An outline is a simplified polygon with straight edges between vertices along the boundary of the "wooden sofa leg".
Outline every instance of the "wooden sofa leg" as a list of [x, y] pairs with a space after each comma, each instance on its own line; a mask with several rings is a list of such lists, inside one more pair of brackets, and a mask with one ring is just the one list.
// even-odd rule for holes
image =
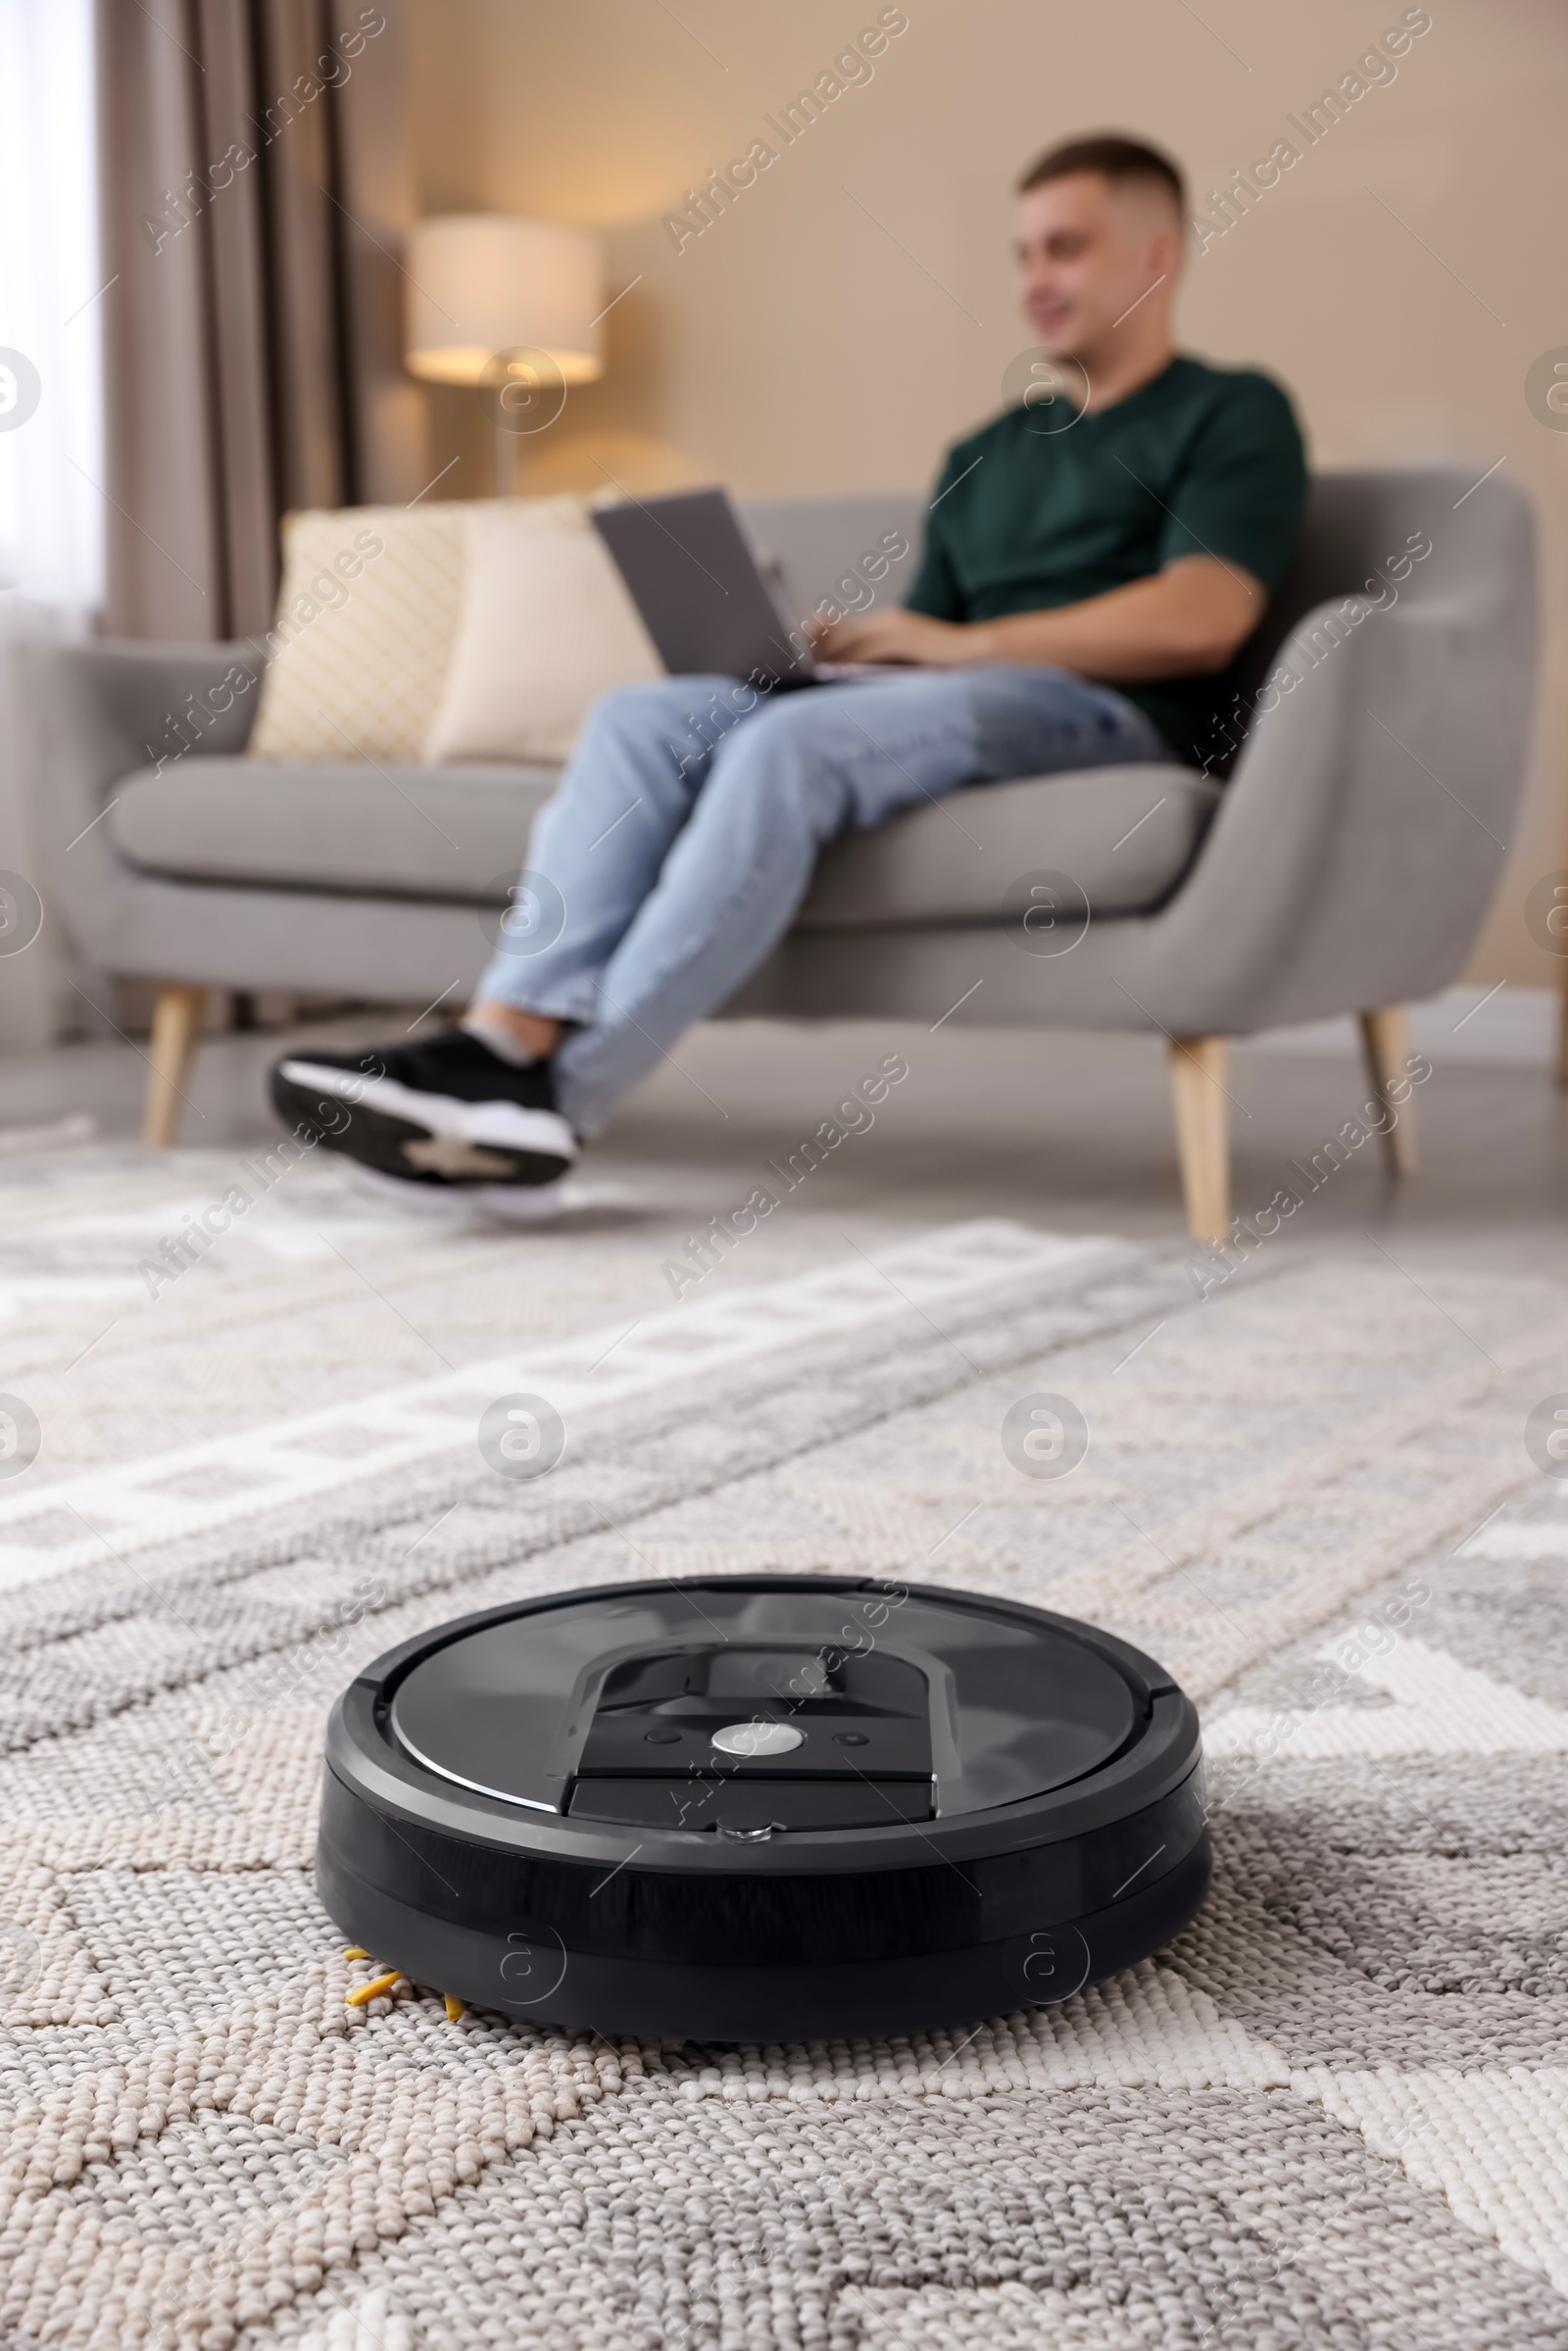
[[1227, 1098], [1224, 1085], [1227, 1057], [1226, 1040], [1218, 1036], [1172, 1037], [1170, 1056], [1179, 1159], [1190, 1233], [1196, 1239], [1222, 1242], [1229, 1237], [1230, 1213]]
[[204, 986], [172, 982], [161, 988], [154, 1009], [149, 1053], [150, 1068], [145, 1099], [143, 1142], [156, 1147], [168, 1147], [175, 1141], [184, 1104], [208, 992]]
[[1412, 1103], [1407, 1085], [1402, 1104], [1391, 1101], [1389, 1090], [1395, 1078], [1406, 1076], [1405, 1066], [1409, 1053], [1408, 1014], [1401, 1004], [1362, 1012], [1360, 1020], [1368, 1073], [1375, 1095], [1396, 1121], [1384, 1131], [1383, 1142], [1387, 1171], [1396, 1178], [1411, 1178], [1420, 1172]]

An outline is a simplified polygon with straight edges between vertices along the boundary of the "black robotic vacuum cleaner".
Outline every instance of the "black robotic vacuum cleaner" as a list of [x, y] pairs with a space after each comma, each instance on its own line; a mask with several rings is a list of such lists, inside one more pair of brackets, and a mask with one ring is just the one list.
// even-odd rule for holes
[[908, 2032], [1060, 1999], [1163, 1946], [1199, 1909], [1210, 1869], [1195, 1707], [1155, 1662], [1094, 1626], [989, 1595], [859, 1579], [777, 1575], [629, 1583], [552, 1594], [455, 1620], [381, 1656], [339, 1697], [329, 1722], [317, 1879], [326, 1910], [351, 1938], [419, 1984], [513, 2017], [624, 2034], [721, 2040], [805, 2039]]

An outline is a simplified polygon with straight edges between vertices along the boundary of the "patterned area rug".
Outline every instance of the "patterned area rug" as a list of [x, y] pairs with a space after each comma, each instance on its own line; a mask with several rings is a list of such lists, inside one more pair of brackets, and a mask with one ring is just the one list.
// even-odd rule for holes
[[[1531, 1468], [1523, 1423], [1561, 1377], [1568, 1298], [1540, 1284], [1408, 1277], [1388, 1254], [1317, 1263], [1282, 1253], [1198, 1299], [1182, 1249], [1057, 1241], [1014, 1226], [778, 1221], [675, 1303], [662, 1268], [685, 1236], [623, 1201], [588, 1199], [562, 1227], [530, 1235], [418, 1222], [360, 1200], [337, 1169], [298, 1167], [167, 1283], [146, 1273], [235, 1179], [232, 1161], [89, 1152], [0, 1168], [2, 1385], [40, 1426], [37, 1461], [0, 1484], [4, 1846], [0, 1853], [0, 2339], [8, 2346], [312, 2346], [314, 2351], [820, 2351], [1268, 2346], [1270, 2351], [1509, 2351], [1568, 2344], [1568, 1655], [1562, 1640], [1568, 1488]], [[361, 1663], [428, 1623], [515, 1594], [627, 1577], [768, 1568], [899, 1575], [1036, 1599], [1110, 1626], [1168, 1662], [1204, 1708], [1218, 1873], [1206, 1910], [1168, 1952], [1064, 2003], [909, 2039], [772, 2048], [639, 2044], [447, 2014], [424, 1986], [348, 2006], [368, 1978], [317, 1905], [310, 1872], [320, 1734], [330, 1697]], [[559, 1470], [519, 1487], [484, 1467], [473, 1435], [485, 1401], [521, 1386], [558, 1399], [569, 1437]], [[1038, 1391], [1071, 1398], [1090, 1427], [1088, 1459], [1060, 1480], [1020, 1476], [1000, 1438], [1008, 1407]]]

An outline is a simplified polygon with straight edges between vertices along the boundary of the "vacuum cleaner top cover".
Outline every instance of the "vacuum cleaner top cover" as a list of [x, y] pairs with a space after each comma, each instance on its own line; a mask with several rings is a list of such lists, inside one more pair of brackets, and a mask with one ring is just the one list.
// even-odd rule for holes
[[535, 1600], [440, 1628], [368, 1669], [386, 1743], [443, 1783], [536, 1817], [680, 1834], [825, 1833], [976, 1815], [1063, 1789], [1111, 1763], [1147, 1726], [1153, 1698], [1176, 1688], [1153, 1662], [1096, 1629], [1012, 1603], [953, 1592], [833, 1579], [773, 1577], [613, 1587]]

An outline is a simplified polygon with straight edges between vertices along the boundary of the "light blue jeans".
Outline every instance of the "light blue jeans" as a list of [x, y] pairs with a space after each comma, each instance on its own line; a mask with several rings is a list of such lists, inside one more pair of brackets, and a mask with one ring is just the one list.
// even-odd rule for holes
[[1150, 721], [1121, 695], [1051, 666], [999, 665], [886, 676], [768, 697], [727, 676], [688, 675], [613, 690], [594, 704], [555, 795], [535, 819], [525, 870], [476, 996], [574, 1024], [555, 1055], [558, 1102], [578, 1133], [592, 1136], [691, 1024], [722, 1004], [785, 935], [808, 889], [820, 847], [844, 829], [875, 827], [910, 805], [974, 784], [1056, 770], [1172, 758]]

